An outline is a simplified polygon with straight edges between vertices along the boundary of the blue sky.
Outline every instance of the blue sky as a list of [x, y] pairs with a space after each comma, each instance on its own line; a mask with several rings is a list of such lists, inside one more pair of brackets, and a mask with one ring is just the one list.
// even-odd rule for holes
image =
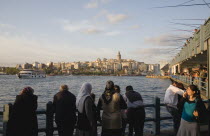
[[[210, 13], [210, 9], [206, 6], [181, 7], [175, 8], [152, 8], [157, 7], [171, 5], [177, 5], [188, 1], [180, 0], [94, 0], [64, 0], [60, 1], [56, 0], [0, 0], [0, 65], [13, 65], [19, 63], [23, 63], [27, 62], [32, 63], [36, 61], [45, 63], [50, 61], [57, 62], [92, 61], [98, 58], [116, 58], [117, 52], [120, 51], [123, 59], [133, 59], [137, 61], [149, 63], [157, 63], [160, 61], [170, 61], [177, 52], [176, 48], [180, 48], [183, 44], [183, 41], [179, 42], [174, 42], [174, 37], [181, 37], [186, 38], [192, 36], [193, 32], [173, 31], [177, 29], [192, 30], [195, 28], [193, 27], [173, 24], [172, 22], [190, 24], [203, 24], [205, 20], [175, 20], [178, 19], [208, 19]], [[203, 3], [203, 0], [192, 0], [185, 4]], [[205, 1], [210, 3], [210, 0]]]

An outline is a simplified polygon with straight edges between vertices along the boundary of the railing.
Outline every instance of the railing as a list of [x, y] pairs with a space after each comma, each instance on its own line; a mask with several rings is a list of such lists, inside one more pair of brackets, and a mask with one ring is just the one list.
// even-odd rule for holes
[[[192, 84], [198, 85], [196, 86], [200, 89], [198, 90], [202, 90], [207, 91], [208, 89], [208, 82], [202, 81], [203, 78], [201, 77], [196, 77], [198, 78], [193, 80], [194, 79], [190, 76], [178, 75], [171, 75], [171, 78], [178, 80], [185, 83], [189, 85]], [[194, 81], [196, 80], [196, 82]]]
[[[160, 98], [156, 97], [154, 97], [154, 103], [152, 104], [146, 104], [145, 107], [152, 107], [153, 109], [153, 118], [147, 118], [146, 117], [145, 122], [153, 122], [153, 131], [152, 131], [154, 135], [159, 135], [160, 133], [160, 122], [161, 120], [165, 120], [172, 119], [172, 117], [171, 116], [165, 117], [161, 117], [160, 112], [160, 106], [165, 106], [165, 104], [160, 103]], [[38, 115], [46, 115], [46, 127], [44, 128], [40, 128], [39, 127], [38, 132], [45, 132], [46, 134], [46, 136], [53, 136], [53, 132], [58, 130], [56, 129], [58, 128], [54, 127], [54, 118], [53, 107], [52, 102], [48, 102], [46, 105], [46, 110], [39, 110], [35, 113]], [[12, 106], [12, 104], [8, 104], [4, 105], [4, 111], [2, 112], [0, 112], [0, 115], [3, 115], [3, 129], [0, 130], [0, 134], [3, 134], [3, 136], [6, 136], [6, 129], [9, 118], [9, 116]], [[101, 124], [96, 125], [99, 126], [101, 126]]]

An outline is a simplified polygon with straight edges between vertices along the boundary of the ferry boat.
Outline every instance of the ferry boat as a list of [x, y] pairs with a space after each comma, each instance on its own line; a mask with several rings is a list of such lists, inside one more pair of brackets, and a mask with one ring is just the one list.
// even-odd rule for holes
[[20, 78], [46, 78], [46, 75], [44, 71], [37, 70], [25, 69], [21, 71], [16, 75]]

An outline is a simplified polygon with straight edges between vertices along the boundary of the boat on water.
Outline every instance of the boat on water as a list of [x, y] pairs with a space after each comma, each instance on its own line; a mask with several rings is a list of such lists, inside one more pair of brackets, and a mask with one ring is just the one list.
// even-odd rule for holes
[[6, 73], [0, 72], [0, 75], [8, 75]]
[[44, 71], [37, 70], [25, 69], [21, 71], [16, 75], [20, 78], [46, 78], [46, 75]]

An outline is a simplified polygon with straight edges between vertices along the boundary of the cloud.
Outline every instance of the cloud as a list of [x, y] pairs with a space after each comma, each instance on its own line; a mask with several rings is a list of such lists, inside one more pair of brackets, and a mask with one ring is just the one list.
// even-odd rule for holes
[[105, 35], [110, 36], [116, 36], [122, 33], [118, 31], [112, 31], [110, 32], [106, 32]]
[[8, 24], [0, 24], [0, 28], [13, 29], [15, 28], [15, 26]]
[[67, 45], [54, 44], [53, 42], [49, 43], [44, 43], [44, 41], [40, 41], [32, 40], [29, 37], [25, 36], [25, 38], [21, 36], [21, 37], [4, 36], [0, 35], [0, 49], [1, 47], [0, 54], [0, 65], [5, 64], [12, 64], [10, 63], [16, 64], [23, 63], [27, 62], [32, 63], [36, 61], [44, 63], [51, 61], [55, 62], [59, 62], [64, 61], [64, 62], [83, 61], [90, 61], [94, 60], [99, 57], [103, 58], [107, 56], [113, 56], [114, 52], [113, 49], [105, 48], [88, 48], [84, 46], [83, 47], [75, 45], [65, 44]]
[[190, 36], [185, 35], [181, 35], [177, 36], [169, 34], [163, 34], [165, 35], [161, 35], [156, 37], [148, 37], [144, 39], [144, 42], [148, 44], [162, 46], [180, 46], [181, 43], [179, 42], [185, 42], [186, 38]]
[[134, 25], [129, 28], [131, 29], [139, 29], [141, 27], [138, 25]]
[[96, 0], [92, 1], [86, 4], [85, 7], [86, 8], [98, 8], [98, 2], [99, 1]]
[[73, 32], [78, 32], [86, 34], [95, 34], [102, 33], [104, 31], [104, 27], [101, 26], [97, 24], [94, 24], [94, 23], [87, 20], [84, 20], [80, 22], [71, 22], [67, 20], [62, 20], [64, 21], [60, 21], [63, 29], [66, 31]]
[[96, 28], [90, 28], [83, 31], [85, 34], [96, 34], [104, 32], [103, 31]]
[[100, 4], [101, 5], [106, 4], [112, 1], [113, 0], [93, 0], [91, 1], [84, 6], [84, 7], [88, 9], [93, 8], [98, 8]]
[[123, 14], [109, 14], [106, 16], [109, 22], [109, 23], [114, 24], [119, 23], [127, 19], [129, 17], [127, 15]]
[[141, 60], [147, 63], [156, 63], [160, 61], [170, 61], [174, 56], [174, 55], [178, 53], [174, 47], [170, 47], [172, 48], [139, 48], [131, 52], [131, 54], [133, 54], [136, 58], [137, 60]]

